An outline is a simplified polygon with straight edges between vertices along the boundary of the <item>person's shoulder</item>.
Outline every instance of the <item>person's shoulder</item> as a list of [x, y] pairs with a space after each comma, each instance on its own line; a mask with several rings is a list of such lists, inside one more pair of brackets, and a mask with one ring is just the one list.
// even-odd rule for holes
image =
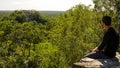
[[110, 27], [109, 30], [116, 30], [112, 27]]
[[117, 33], [117, 31], [112, 27], [110, 27], [107, 32], [107, 34], [114, 35], [112, 34], [116, 35]]
[[116, 30], [112, 27], [111, 27], [107, 30], [110, 32], [116, 32]]
[[111, 33], [117, 35], [115, 36], [119, 36], [119, 34], [112, 26], [109, 31]]

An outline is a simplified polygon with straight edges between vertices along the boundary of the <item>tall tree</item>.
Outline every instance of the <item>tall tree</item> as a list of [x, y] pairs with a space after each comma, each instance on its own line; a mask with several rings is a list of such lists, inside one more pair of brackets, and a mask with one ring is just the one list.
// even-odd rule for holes
[[117, 10], [116, 9], [116, 5], [115, 1], [107, 0], [93, 0], [94, 5], [95, 3], [94, 10], [98, 13], [98, 17], [99, 19], [103, 17], [101, 16], [107, 15], [111, 16], [113, 20], [112, 22], [114, 23], [112, 25], [117, 29], [118, 26], [117, 19], [118, 21], [116, 12]]

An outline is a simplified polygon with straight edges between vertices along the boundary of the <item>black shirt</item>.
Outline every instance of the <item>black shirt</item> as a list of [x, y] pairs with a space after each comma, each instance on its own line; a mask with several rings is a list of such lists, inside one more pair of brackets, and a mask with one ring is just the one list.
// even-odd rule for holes
[[116, 53], [119, 43], [119, 36], [115, 30], [114, 28], [110, 27], [105, 33], [103, 39], [103, 41], [102, 42], [98, 48], [98, 50], [102, 50], [105, 55], [112, 58], [115, 57]]

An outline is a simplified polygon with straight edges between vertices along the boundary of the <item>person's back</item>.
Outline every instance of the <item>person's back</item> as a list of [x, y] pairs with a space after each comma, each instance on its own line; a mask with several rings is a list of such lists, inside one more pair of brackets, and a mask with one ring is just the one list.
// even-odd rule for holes
[[[112, 58], [115, 57], [116, 53], [119, 43], [119, 37], [115, 30], [111, 27], [110, 27], [105, 34], [106, 37], [107, 35], [108, 41], [106, 41], [106, 45], [103, 50], [104, 54], [107, 56]], [[99, 50], [99, 47], [98, 48]]]

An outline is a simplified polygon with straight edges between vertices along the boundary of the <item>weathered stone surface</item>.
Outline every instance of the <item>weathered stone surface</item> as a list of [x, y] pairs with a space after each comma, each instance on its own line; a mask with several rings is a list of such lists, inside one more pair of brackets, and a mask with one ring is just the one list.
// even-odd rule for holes
[[80, 60], [82, 61], [78, 62], [77, 62], [73, 64], [73, 68], [120, 68], [120, 54], [117, 53], [116, 57], [112, 59], [98, 59], [84, 58]]

